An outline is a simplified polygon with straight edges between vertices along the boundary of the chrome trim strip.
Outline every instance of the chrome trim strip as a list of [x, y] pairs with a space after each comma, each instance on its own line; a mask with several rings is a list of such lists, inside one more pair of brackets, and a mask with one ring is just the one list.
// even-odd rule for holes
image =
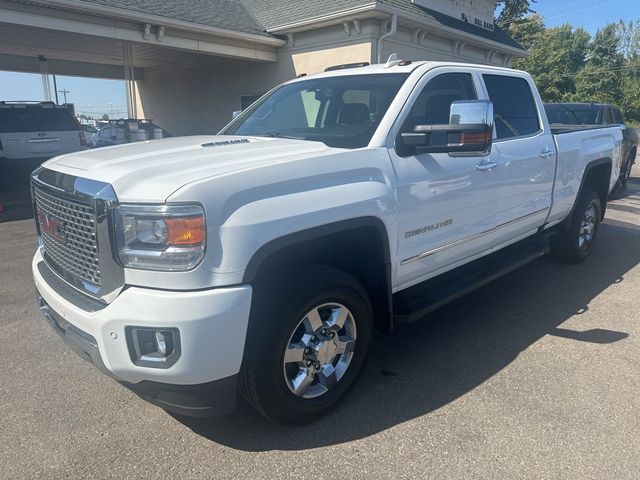
[[441, 246], [406, 259], [401, 261], [401, 265], [405, 265], [414, 261], [420, 260], [427, 257], [435, 254], [481, 237], [487, 234], [492, 233], [500, 229], [511, 225], [528, 218], [549, 210], [547, 208], [543, 208], [518, 218], [493, 227], [487, 230], [456, 241], [452, 243]]

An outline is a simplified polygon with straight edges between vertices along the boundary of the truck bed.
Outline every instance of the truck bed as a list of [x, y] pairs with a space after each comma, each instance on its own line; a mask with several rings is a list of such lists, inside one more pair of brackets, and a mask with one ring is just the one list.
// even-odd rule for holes
[[582, 125], [578, 124], [574, 125], [560, 124], [551, 124], [550, 127], [553, 135], [560, 135], [564, 134], [577, 132], [591, 130], [597, 130], [611, 127], [611, 125]]

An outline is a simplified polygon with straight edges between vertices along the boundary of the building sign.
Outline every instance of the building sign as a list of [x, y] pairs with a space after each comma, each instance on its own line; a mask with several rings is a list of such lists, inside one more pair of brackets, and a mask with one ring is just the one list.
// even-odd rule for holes
[[497, 0], [411, 0], [415, 4], [433, 10], [467, 22], [489, 30], [494, 30], [495, 11]]

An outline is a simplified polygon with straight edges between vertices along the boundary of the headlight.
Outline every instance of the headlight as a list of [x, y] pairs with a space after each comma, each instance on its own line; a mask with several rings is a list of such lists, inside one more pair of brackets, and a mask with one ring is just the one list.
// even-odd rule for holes
[[172, 271], [185, 271], [195, 268], [204, 256], [206, 235], [204, 211], [199, 205], [122, 205], [116, 208], [116, 237], [119, 259], [125, 267], [151, 270]]

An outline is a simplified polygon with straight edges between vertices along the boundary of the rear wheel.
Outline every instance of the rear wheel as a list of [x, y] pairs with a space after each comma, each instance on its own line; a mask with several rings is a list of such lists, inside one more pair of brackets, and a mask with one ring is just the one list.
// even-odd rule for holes
[[246, 401], [259, 412], [273, 421], [289, 424], [300, 424], [315, 420], [335, 407], [354, 383], [364, 364], [372, 329], [372, 310], [367, 293], [357, 280], [343, 272], [323, 266], [310, 266], [288, 276], [288, 280], [279, 285], [256, 290], [244, 359], [240, 377], [241, 391]]
[[573, 213], [568, 223], [559, 229], [551, 244], [553, 257], [565, 263], [576, 264], [583, 262], [590, 255], [599, 228], [602, 216], [602, 208], [600, 199], [597, 193], [590, 189], [584, 189], [581, 193]]
[[626, 186], [627, 183], [631, 175], [632, 170], [635, 159], [635, 155], [636, 154], [632, 153], [629, 158], [621, 175], [621, 182], [622, 186]]

